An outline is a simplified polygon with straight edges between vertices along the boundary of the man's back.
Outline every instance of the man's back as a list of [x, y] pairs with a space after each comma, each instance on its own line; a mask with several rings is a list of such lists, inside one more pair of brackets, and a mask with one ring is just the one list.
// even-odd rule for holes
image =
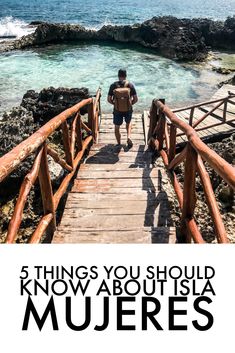
[[118, 88], [123, 88], [125, 87], [130, 89], [130, 97], [136, 96], [137, 95], [136, 90], [133, 84], [130, 82], [126, 80], [117, 80], [119, 81], [115, 81], [112, 85], [111, 83], [109, 90], [108, 95], [112, 97], [113, 100], [114, 96], [114, 90]]
[[118, 72], [118, 76], [119, 80], [111, 84], [109, 90], [108, 95], [108, 99], [107, 97], [108, 102], [114, 106], [113, 115], [113, 122], [115, 126], [115, 134], [118, 144], [122, 143], [121, 142], [120, 126], [122, 125], [124, 119], [125, 119], [127, 132], [127, 143], [129, 147], [133, 145], [130, 137], [131, 133], [131, 128], [132, 110], [133, 112], [132, 106], [138, 101], [137, 94], [135, 88], [133, 84], [126, 80], [127, 75], [126, 70], [120, 69]]

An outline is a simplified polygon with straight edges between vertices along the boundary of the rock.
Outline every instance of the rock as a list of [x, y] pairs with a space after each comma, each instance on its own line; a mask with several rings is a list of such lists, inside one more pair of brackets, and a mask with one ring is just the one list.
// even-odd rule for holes
[[231, 73], [233, 70], [221, 67], [212, 67], [212, 71], [214, 71], [220, 74], [227, 75], [231, 74]]
[[[22, 100], [21, 106], [32, 112], [35, 120], [41, 125], [57, 115], [66, 109], [71, 107], [82, 100], [91, 97], [87, 88], [71, 88], [73, 89], [59, 87], [59, 88], [50, 87], [42, 90], [39, 94], [33, 90], [27, 91]], [[80, 112], [83, 114], [87, 111], [84, 109]]]
[[[1, 137], [0, 142], [0, 157], [1, 157], [8, 152], [25, 139], [32, 135], [36, 130], [40, 126], [35, 123], [32, 112], [27, 111], [24, 107], [17, 107], [8, 112], [4, 113], [0, 122]], [[17, 170], [8, 177], [4, 182], [0, 184], [0, 194], [5, 196], [6, 192], [14, 192], [15, 189], [19, 187], [19, 183], [22, 179], [24, 175], [28, 172], [32, 164], [32, 157], [28, 157], [17, 169]]]
[[235, 17], [228, 18], [225, 22], [206, 19], [180, 19], [170, 16], [156, 17], [139, 24], [120, 26], [104, 26], [100, 29], [96, 31], [87, 29], [81, 25], [60, 24], [56, 24], [37, 21], [30, 23], [37, 26], [35, 32], [10, 43], [1, 43], [0, 52], [5, 51], [28, 48], [47, 44], [51, 44], [83, 40], [121, 42], [126, 42], [137, 43], [145, 47], [152, 48], [161, 54], [169, 58], [186, 61], [190, 60], [203, 60], [208, 56], [209, 47], [214, 49], [221, 48], [230, 50], [235, 48]]
[[46, 23], [45, 21], [31, 21], [29, 24], [29, 26], [36, 26]]
[[231, 188], [226, 185], [227, 186], [223, 186], [221, 190], [220, 190], [218, 195], [219, 199], [219, 200], [228, 205], [232, 205], [233, 204], [233, 200], [234, 196], [233, 191]]
[[50, 174], [51, 181], [53, 185], [58, 184], [62, 179], [64, 175], [64, 169], [57, 163], [51, 158], [53, 157], [48, 156], [48, 163]]
[[223, 81], [217, 85], [219, 86], [217, 87], [222, 87], [223, 85], [228, 84], [235, 85], [235, 74], [233, 77], [225, 81]]
[[[20, 107], [12, 108], [11, 111], [4, 113], [0, 122], [1, 137], [0, 142], [0, 157], [8, 152], [21, 142], [30, 136], [44, 124], [49, 120], [66, 109], [81, 101], [83, 99], [89, 97], [89, 92], [87, 88], [59, 88], [49, 87], [48, 89], [44, 89], [38, 93], [33, 90], [27, 91], [22, 100]], [[19, 189], [19, 185], [22, 181], [24, 177], [30, 170], [35, 156], [30, 156], [3, 182], [0, 185], [0, 194], [7, 196], [7, 194], [12, 193]], [[57, 183], [60, 179], [62, 175], [62, 168], [49, 157], [50, 164], [49, 167], [52, 179], [52, 183]], [[49, 139], [53, 145], [58, 147], [57, 150], [61, 150], [61, 135], [57, 130]]]
[[[224, 223], [229, 240], [233, 243], [235, 243], [235, 203], [234, 194], [231, 189], [221, 178], [217, 173], [213, 171], [206, 162], [205, 166], [210, 178], [219, 209]], [[212, 220], [206, 201], [204, 193], [199, 176], [196, 176], [196, 190], [197, 200], [195, 212], [195, 219], [199, 227], [203, 237], [208, 242], [217, 242]], [[228, 138], [225, 139], [220, 142], [208, 144], [208, 146], [231, 164], [235, 164], [235, 133]], [[181, 211], [174, 195], [173, 200], [171, 203], [172, 212], [171, 213], [173, 220], [178, 232], [180, 233], [181, 219]], [[182, 188], [183, 187], [184, 177], [184, 165], [180, 164], [175, 170], [178, 179], [181, 183]]]

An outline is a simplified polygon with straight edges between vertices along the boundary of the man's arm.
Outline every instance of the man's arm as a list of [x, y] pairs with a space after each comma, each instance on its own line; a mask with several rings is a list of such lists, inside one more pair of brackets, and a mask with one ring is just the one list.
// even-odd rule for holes
[[113, 92], [113, 88], [114, 90], [113, 84], [112, 84], [109, 89], [108, 94], [107, 100], [110, 104], [114, 105]]
[[134, 85], [132, 84], [130, 84], [131, 94], [131, 101], [132, 105], [133, 105], [138, 102], [138, 99], [136, 90]]
[[107, 100], [110, 104], [114, 105], [113, 97], [109, 95], [108, 94]]
[[132, 105], [133, 105], [138, 102], [138, 98], [137, 95], [133, 95], [132, 98]]

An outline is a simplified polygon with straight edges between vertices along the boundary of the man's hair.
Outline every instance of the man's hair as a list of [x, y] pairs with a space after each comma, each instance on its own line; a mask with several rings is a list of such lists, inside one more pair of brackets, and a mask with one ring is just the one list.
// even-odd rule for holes
[[127, 75], [126, 69], [119, 69], [118, 73], [118, 77], [126, 77]]

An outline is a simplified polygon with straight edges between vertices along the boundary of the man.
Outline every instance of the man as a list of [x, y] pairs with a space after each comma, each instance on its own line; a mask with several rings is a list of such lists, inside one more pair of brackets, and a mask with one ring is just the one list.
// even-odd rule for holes
[[115, 135], [118, 145], [122, 144], [121, 143], [121, 138], [120, 127], [125, 119], [126, 124], [127, 136], [127, 144], [130, 148], [133, 144], [131, 140], [131, 122], [133, 110], [132, 106], [138, 101], [137, 94], [134, 85], [126, 80], [127, 74], [126, 69], [120, 69], [118, 72], [119, 81], [115, 82], [110, 86], [108, 94], [108, 102], [114, 106], [113, 115], [113, 122], [115, 126]]

